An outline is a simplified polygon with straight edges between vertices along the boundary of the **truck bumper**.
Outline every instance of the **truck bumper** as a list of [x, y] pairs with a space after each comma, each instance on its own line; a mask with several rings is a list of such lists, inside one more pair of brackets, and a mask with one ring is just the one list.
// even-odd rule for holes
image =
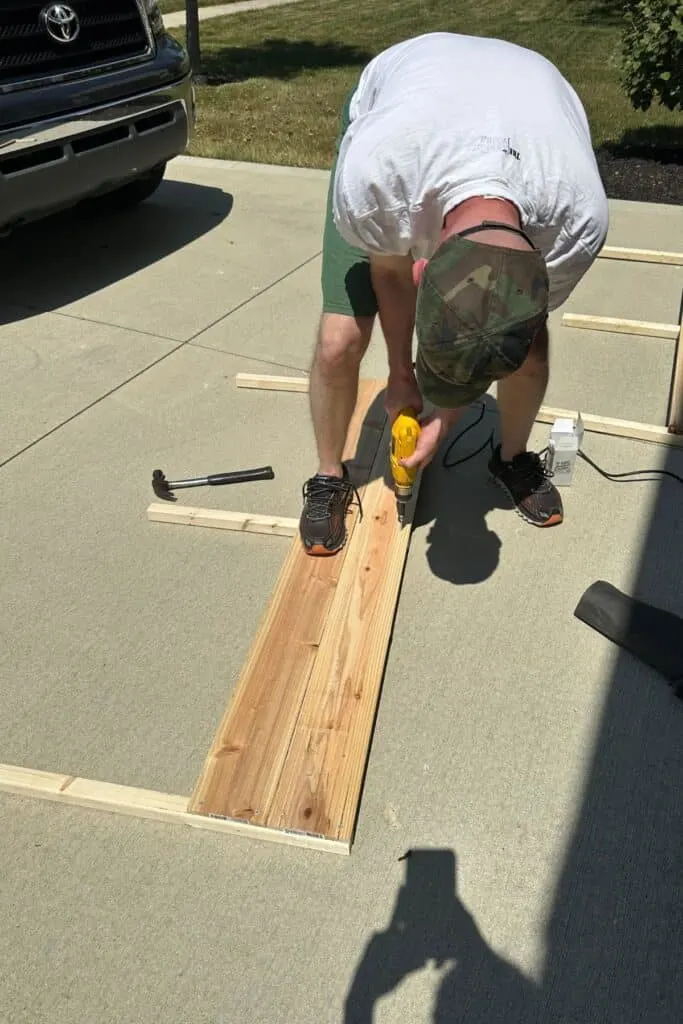
[[38, 219], [90, 197], [105, 193], [184, 152], [191, 138], [195, 120], [195, 103], [191, 77], [187, 76], [179, 82], [114, 103], [31, 124], [0, 133], [0, 230], [6, 231], [19, 224]]

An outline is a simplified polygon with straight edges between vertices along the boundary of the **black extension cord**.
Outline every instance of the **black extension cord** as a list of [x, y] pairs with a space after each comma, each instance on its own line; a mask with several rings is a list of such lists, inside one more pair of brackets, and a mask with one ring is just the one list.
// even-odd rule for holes
[[[658, 476], [668, 476], [683, 485], [683, 477], [667, 470], [654, 469], [644, 470], [637, 470], [624, 473], [609, 473], [600, 467], [580, 449], [577, 454], [608, 481], [615, 482], [650, 482]], [[465, 456], [453, 461], [448, 461], [449, 455], [454, 447], [468, 431], [477, 426], [483, 418], [486, 408], [484, 403], [480, 402], [481, 411], [479, 417], [456, 435], [449, 445], [442, 459], [442, 465], [444, 469], [450, 469], [467, 461], [477, 455], [488, 446], [492, 454], [494, 450], [493, 441], [494, 433], [493, 429], [487, 439], [479, 448]], [[543, 455], [547, 451], [546, 447], [539, 455]], [[647, 477], [643, 474], [652, 474]]]

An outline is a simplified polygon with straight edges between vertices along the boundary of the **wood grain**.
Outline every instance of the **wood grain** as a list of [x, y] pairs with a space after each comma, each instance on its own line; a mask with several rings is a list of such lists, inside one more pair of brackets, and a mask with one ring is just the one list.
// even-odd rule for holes
[[148, 521], [213, 528], [234, 531], [292, 537], [297, 534], [299, 522], [296, 518], [265, 515], [169, 504], [162, 502], [150, 504], [147, 510]]
[[0, 792], [93, 810], [97, 810], [164, 823], [243, 836], [248, 838], [268, 841], [346, 855], [350, 853], [350, 844], [324, 840], [312, 836], [293, 834], [188, 812], [188, 797], [79, 777], [66, 774], [42, 771], [13, 765], [0, 764]]
[[397, 521], [394, 492], [382, 474], [387, 462], [389, 435], [387, 430], [364, 501], [365, 517], [356, 529], [352, 549], [344, 565], [273, 804], [265, 823], [275, 828], [288, 827], [350, 843], [354, 831], [391, 634], [411, 532], [409, 520], [402, 530]]
[[[214, 739], [189, 804], [189, 811], [261, 824], [267, 819], [309, 680], [334, 594], [354, 535], [358, 514], [355, 507], [347, 519], [349, 540], [345, 549], [333, 558], [313, 558], [305, 554], [298, 537], [294, 539], [229, 704]], [[359, 396], [348, 436], [344, 459], [353, 459], [349, 467], [362, 500], [386, 420], [380, 397], [384, 381], [363, 381], [359, 388]], [[382, 410], [368, 415], [372, 403]]]

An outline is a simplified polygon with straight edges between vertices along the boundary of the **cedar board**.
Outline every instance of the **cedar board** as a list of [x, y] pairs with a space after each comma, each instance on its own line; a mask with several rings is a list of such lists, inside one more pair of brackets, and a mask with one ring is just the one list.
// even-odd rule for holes
[[[356, 461], [364, 468], [355, 478], [363, 506], [362, 521], [355, 511], [349, 518], [349, 539], [343, 552], [332, 558], [311, 558], [304, 553], [298, 537], [293, 541], [272, 596], [189, 803], [188, 811], [302, 835], [311, 835], [349, 845], [356, 815], [393, 619], [410, 533], [410, 523], [402, 531], [397, 523], [394, 493], [387, 478], [389, 435], [383, 408], [381, 423], [365, 424]], [[383, 382], [363, 382], [344, 458], [353, 453], [366, 406], [383, 390]]]
[[228, 834], [245, 835], [249, 838], [302, 847], [311, 850], [336, 853], [346, 857], [350, 851], [346, 845], [303, 835], [291, 835], [271, 829], [260, 829], [240, 823], [188, 813], [188, 797], [156, 791], [12, 765], [0, 764], [0, 792], [71, 806], [97, 810], [130, 817]]

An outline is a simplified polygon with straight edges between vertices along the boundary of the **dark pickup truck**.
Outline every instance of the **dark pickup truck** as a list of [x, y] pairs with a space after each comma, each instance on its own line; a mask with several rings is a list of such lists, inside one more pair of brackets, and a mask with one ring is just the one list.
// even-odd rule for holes
[[135, 204], [150, 196], [161, 182], [168, 161], [186, 149], [196, 120], [190, 62], [186, 51], [166, 31], [155, 0], [74, 0], [70, 3], [42, 3], [31, 0], [0, 0], [0, 233], [6, 233], [22, 223], [34, 221], [87, 199], [102, 196], [116, 208]]

